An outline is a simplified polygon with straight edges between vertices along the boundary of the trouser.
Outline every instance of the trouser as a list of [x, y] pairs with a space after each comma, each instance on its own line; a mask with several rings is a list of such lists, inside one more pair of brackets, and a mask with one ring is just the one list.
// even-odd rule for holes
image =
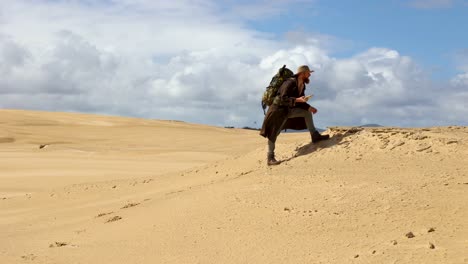
[[[315, 126], [314, 125], [312, 113], [310, 111], [300, 108], [293, 108], [289, 111], [288, 116], [289, 117], [285, 120], [281, 126], [281, 128], [278, 132], [277, 137], [281, 132], [286, 122], [287, 122], [287, 119], [291, 118], [303, 117], [305, 120], [306, 125], [311, 134], [315, 132], [316, 130]], [[274, 157], [275, 146], [275, 142], [268, 140], [268, 156], [270, 157]]]

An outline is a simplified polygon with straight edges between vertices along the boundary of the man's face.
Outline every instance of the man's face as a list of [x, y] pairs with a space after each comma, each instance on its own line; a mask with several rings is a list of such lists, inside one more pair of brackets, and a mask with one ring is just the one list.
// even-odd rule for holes
[[304, 82], [304, 83], [308, 84], [310, 81], [309, 76], [310, 78], [311, 74], [310, 72], [303, 72], [302, 74], [301, 72], [302, 78], [302, 79]]

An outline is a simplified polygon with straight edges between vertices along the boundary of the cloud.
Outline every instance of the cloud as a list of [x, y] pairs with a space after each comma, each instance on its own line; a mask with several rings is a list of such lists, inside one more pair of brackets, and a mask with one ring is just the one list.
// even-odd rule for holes
[[[464, 103], [455, 97], [448, 97], [447, 94], [455, 94], [457, 89], [451, 86], [441, 89], [441, 87], [432, 83], [429, 78], [411, 58], [400, 55], [397, 51], [383, 48], [373, 48], [349, 58], [343, 59], [332, 58], [320, 50], [313, 51], [313, 47], [303, 47], [285, 51], [280, 51], [264, 60], [266, 64], [283, 61], [289, 62], [294, 65], [298, 62], [305, 62], [317, 70], [312, 76], [309, 90], [316, 95], [313, 102], [321, 112], [317, 117], [320, 123], [325, 122], [329, 125], [354, 125], [368, 123], [377, 123], [385, 125], [419, 126], [438, 125], [456, 123], [455, 119], [448, 120], [444, 117], [453, 102]], [[461, 113], [468, 114], [464, 109], [460, 107], [457, 117], [461, 118]]]
[[468, 49], [461, 49], [463, 50], [459, 50], [453, 54], [453, 59], [456, 64], [457, 69], [463, 72], [468, 72]]
[[111, 1], [39, 1], [21, 0], [0, 3], [0, 9], [4, 10], [2, 18], [8, 25], [0, 30], [0, 107], [100, 113], [161, 119], [174, 119], [223, 126], [260, 126], [263, 118], [259, 100], [273, 74], [284, 64], [293, 69], [306, 63], [316, 70], [307, 91], [316, 95], [313, 104], [320, 110], [315, 120], [318, 126], [378, 123], [385, 125], [421, 126], [452, 124], [466, 124], [468, 112], [464, 104], [467, 98], [468, 77], [462, 74], [443, 84], [437, 84], [410, 58], [393, 49], [376, 47], [345, 58], [336, 58], [331, 55], [334, 37], [321, 34], [294, 32], [281, 39], [274, 39], [269, 35], [247, 27], [243, 17], [235, 18], [234, 11], [224, 10], [217, 2], [208, 0], [184, 1], [115, 0]]
[[451, 84], [454, 85], [456, 87], [468, 87], [468, 72], [464, 73], [463, 73], [456, 75], [453, 79], [452, 77]]
[[456, 52], [454, 58], [457, 68], [460, 72], [460, 73], [455, 76], [450, 80], [450, 84], [454, 87], [458, 88], [460, 90], [466, 89], [468, 86], [468, 49], [464, 49]]
[[449, 8], [453, 7], [454, 3], [454, 0], [413, 0], [409, 2], [409, 5], [415, 8], [422, 9], [434, 9], [445, 8]]
[[0, 71], [3, 75], [7, 75], [11, 73], [14, 69], [14, 68], [23, 66], [28, 58], [30, 57], [30, 53], [23, 47], [16, 43], [11, 39], [5, 36], [0, 35], [0, 60], [1, 58], [0, 65]]

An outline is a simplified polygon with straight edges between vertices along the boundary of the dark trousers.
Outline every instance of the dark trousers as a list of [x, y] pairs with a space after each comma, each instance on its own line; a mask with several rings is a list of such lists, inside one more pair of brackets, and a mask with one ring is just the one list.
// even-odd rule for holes
[[[307, 126], [308, 130], [312, 133], [316, 131], [316, 129], [314, 125], [312, 113], [310, 111], [299, 108], [292, 108], [289, 112], [288, 114], [288, 118], [292, 118], [303, 117]], [[275, 146], [275, 142], [268, 140], [268, 155], [270, 156], [274, 156]], [[287, 121], [287, 119], [286, 118], [281, 127], [283, 127]], [[283, 128], [278, 131], [278, 135], [282, 132], [280, 131], [284, 129]]]

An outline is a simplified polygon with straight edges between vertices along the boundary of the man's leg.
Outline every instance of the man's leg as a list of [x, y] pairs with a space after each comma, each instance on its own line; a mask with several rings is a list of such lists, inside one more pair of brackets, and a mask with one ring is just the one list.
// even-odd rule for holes
[[268, 157], [272, 156], [274, 157], [275, 146], [275, 142], [272, 141], [268, 139]]
[[270, 140], [268, 140], [268, 146], [267, 161], [267, 165], [269, 166], [274, 165], [278, 165], [282, 162], [276, 160], [275, 157], [275, 152], [274, 154], [275, 148], [275, 142]]
[[320, 134], [316, 129], [313, 120], [313, 116], [311, 112], [310, 111], [299, 108], [292, 108], [288, 116], [288, 118], [304, 117], [306, 125], [310, 133], [312, 142], [317, 142], [323, 140], [329, 139], [329, 135], [320, 135]]
[[305, 120], [306, 125], [308, 130], [312, 133], [314, 133], [316, 130], [313, 120], [313, 116], [311, 112], [300, 108], [293, 108], [289, 113], [288, 118], [292, 118], [303, 117]]
[[[275, 141], [270, 141], [272, 140], [268, 139], [268, 147], [267, 160], [267, 164], [270, 165], [278, 165], [280, 162], [275, 159]], [[278, 130], [276, 138], [278, 137], [281, 132], [282, 129], [287, 120], [287, 119], [282, 123], [281, 127], [282, 128]]]

